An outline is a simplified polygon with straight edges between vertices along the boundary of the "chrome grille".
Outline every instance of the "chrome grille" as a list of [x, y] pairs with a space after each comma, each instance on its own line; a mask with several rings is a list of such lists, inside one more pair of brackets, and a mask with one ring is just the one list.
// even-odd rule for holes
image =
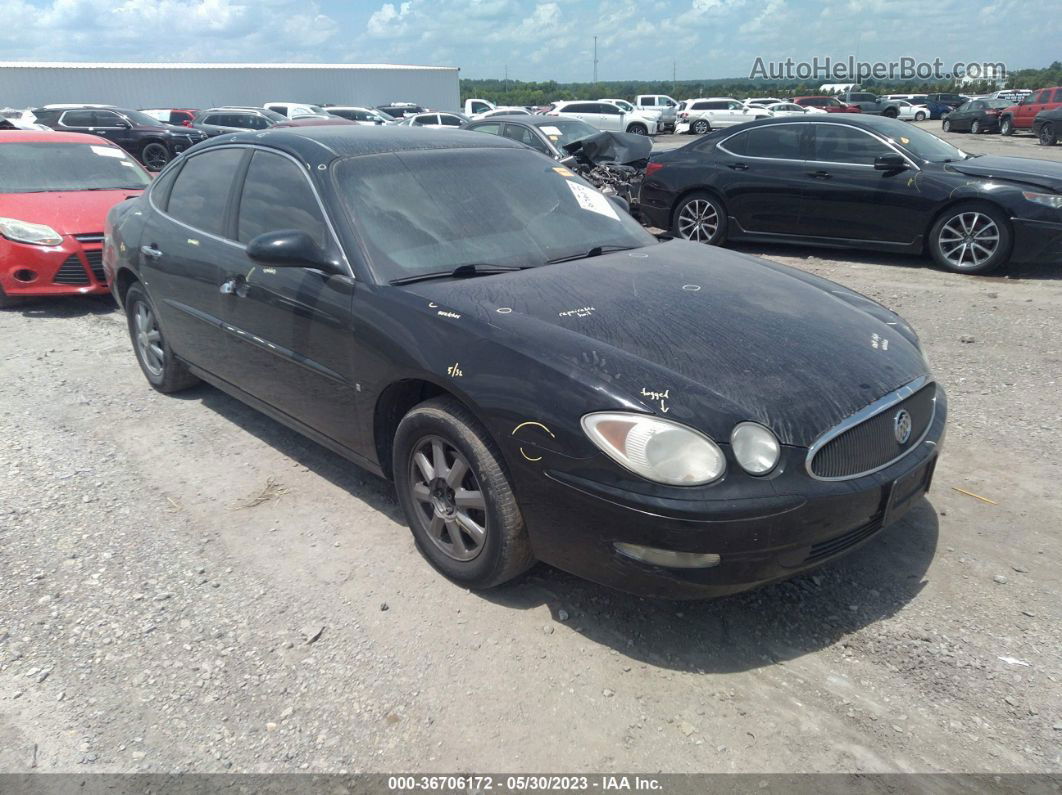
[[[813, 477], [824, 480], [843, 480], [869, 474], [885, 467], [909, 453], [919, 445], [930, 427], [935, 413], [936, 385], [932, 383], [924, 384], [924, 377], [882, 399], [822, 436], [809, 451], [807, 469]], [[911, 426], [909, 437], [902, 443], [897, 440], [895, 428], [897, 415], [902, 408], [910, 414]]]
[[53, 284], [68, 285], [86, 285], [90, 283], [88, 275], [83, 264], [77, 255], [73, 254], [68, 257], [59, 268], [53, 280]]

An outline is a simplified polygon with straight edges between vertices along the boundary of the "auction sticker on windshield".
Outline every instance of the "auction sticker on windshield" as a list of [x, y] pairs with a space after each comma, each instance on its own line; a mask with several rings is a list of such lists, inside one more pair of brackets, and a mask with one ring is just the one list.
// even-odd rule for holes
[[584, 185], [574, 182], [568, 181], [567, 184], [582, 209], [600, 214], [618, 221], [619, 217], [616, 210], [609, 200], [602, 194]]

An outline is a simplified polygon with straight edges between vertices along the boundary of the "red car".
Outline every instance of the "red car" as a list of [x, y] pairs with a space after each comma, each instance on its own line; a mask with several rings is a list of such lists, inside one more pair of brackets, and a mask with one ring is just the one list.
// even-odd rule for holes
[[1000, 132], [1004, 135], [1012, 135], [1015, 130], [1031, 130], [1036, 116], [1043, 111], [1062, 107], [1062, 87], [1050, 87], [1040, 89], [1028, 96], [1019, 104], [1010, 106], [1003, 110], [1000, 116]]
[[827, 96], [802, 96], [794, 98], [793, 102], [798, 105], [818, 108], [829, 113], [836, 113], [840, 112], [853, 113], [860, 113], [861, 111], [856, 105], [849, 105], [839, 100], [835, 97]]
[[150, 183], [150, 175], [122, 149], [104, 139], [92, 135], [37, 131], [0, 131], [0, 308], [14, 304], [20, 297], [74, 294], [103, 294], [108, 292], [102, 264], [103, 229], [107, 212], [115, 204], [141, 193]]

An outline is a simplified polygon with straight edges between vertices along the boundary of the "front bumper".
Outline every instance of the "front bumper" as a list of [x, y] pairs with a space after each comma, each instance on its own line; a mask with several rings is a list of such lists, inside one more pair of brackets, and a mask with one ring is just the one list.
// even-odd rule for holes
[[[1062, 264], [1062, 221], [1021, 218], [1010, 218], [1014, 233], [1014, 244], [1010, 260], [1017, 262], [1056, 263]], [[1059, 216], [1057, 210], [1054, 215]]]
[[33, 296], [104, 294], [109, 291], [102, 265], [102, 234], [65, 236], [59, 246], [41, 246], [19, 243], [0, 238], [0, 286], [9, 297]]
[[[543, 476], [521, 489], [520, 504], [537, 558], [584, 578], [631, 593], [662, 598], [693, 599], [724, 596], [797, 575], [836, 558], [867, 542], [911, 508], [928, 489], [943, 439], [947, 413], [945, 392], [939, 389], [936, 416], [924, 441], [900, 461], [874, 474], [846, 481], [816, 481], [800, 471], [806, 450], [786, 447], [784, 464], [790, 471], [789, 477], [762, 480], [762, 495], [746, 498], [690, 501], [662, 500], [614, 490], [568, 472], [546, 470]], [[709, 568], [684, 569], [645, 564], [616, 551], [617, 542], [684, 552], [719, 554], [720, 564]]]

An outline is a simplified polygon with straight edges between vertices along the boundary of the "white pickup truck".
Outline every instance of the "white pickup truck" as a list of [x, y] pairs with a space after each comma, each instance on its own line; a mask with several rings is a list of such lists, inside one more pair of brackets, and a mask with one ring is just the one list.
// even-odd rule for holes
[[661, 132], [673, 133], [676, 127], [678, 102], [669, 96], [665, 95], [637, 95], [633, 104], [637, 110], [645, 112], [660, 112], [658, 126]]

